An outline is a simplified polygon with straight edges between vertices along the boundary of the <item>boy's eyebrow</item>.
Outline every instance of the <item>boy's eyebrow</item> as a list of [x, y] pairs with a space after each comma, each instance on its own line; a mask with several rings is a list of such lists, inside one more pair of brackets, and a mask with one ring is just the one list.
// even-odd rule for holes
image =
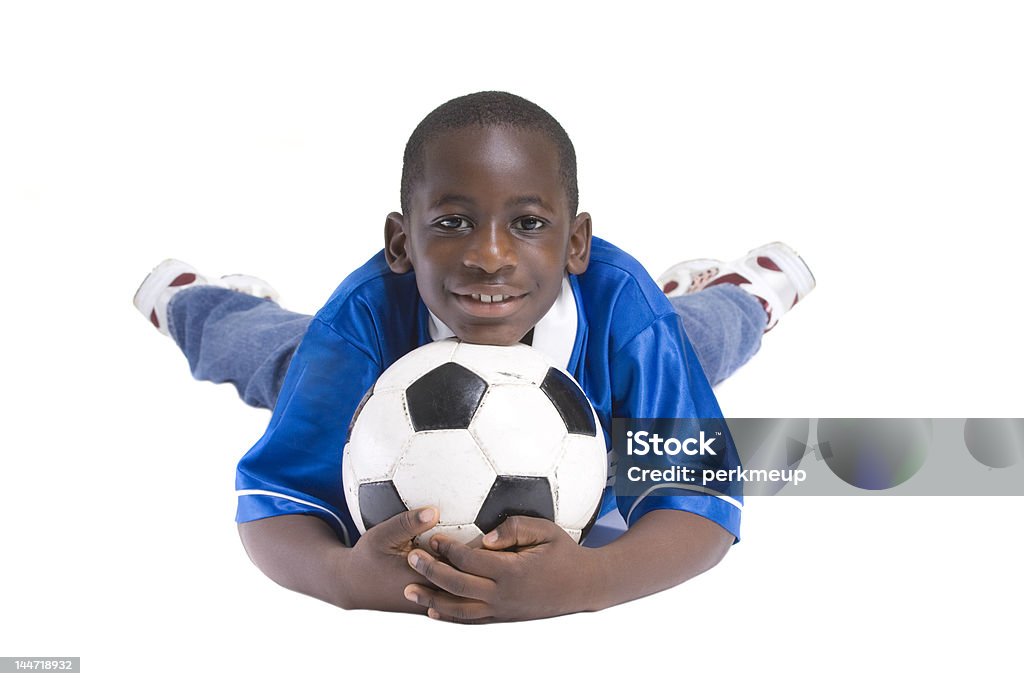
[[506, 204], [507, 208], [524, 205], [537, 205], [549, 212], [555, 211], [543, 201], [540, 196], [531, 195], [529, 196], [520, 196], [509, 200]]
[[472, 206], [476, 206], [473, 199], [467, 196], [456, 194], [444, 194], [435, 201], [431, 207], [433, 209], [446, 204], [460, 204]]
[[[433, 204], [430, 209], [434, 209], [446, 204], [459, 204], [476, 207], [476, 203], [471, 197], [463, 195], [450, 193], [440, 196]], [[540, 196], [534, 195], [528, 195], [512, 198], [506, 204], [506, 208], [516, 207], [526, 205], [537, 205], [549, 212], [553, 212], [550, 206], [544, 202]]]

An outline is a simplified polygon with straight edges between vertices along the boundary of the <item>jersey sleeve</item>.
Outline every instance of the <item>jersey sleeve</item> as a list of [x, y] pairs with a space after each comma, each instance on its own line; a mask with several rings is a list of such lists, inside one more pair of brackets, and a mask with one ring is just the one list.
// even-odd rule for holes
[[375, 381], [382, 370], [371, 353], [318, 318], [313, 318], [292, 360], [270, 422], [263, 436], [240, 461], [236, 474], [237, 512], [236, 521], [240, 523], [286, 514], [305, 514], [317, 516], [327, 522], [346, 545], [352, 545], [359, 536], [345, 503], [342, 475], [342, 458], [349, 422], [364, 393]]
[[[697, 419], [691, 426], [705, 425], [709, 421], [724, 431], [727, 448], [714, 457], [702, 457], [701, 468], [734, 469], [739, 466], [739, 459], [725, 426], [721, 411], [698, 359], [676, 315], [672, 313], [657, 319], [612, 355], [613, 417], [633, 419]], [[731, 533], [738, 542], [742, 505], [742, 493], [731, 487], [714, 489], [702, 488], [677, 481], [650, 484], [639, 490], [616, 487], [616, 505], [629, 527], [646, 513], [656, 509], [677, 509], [701, 515], [717, 523]], [[616, 476], [617, 482], [624, 475], [620, 471]]]

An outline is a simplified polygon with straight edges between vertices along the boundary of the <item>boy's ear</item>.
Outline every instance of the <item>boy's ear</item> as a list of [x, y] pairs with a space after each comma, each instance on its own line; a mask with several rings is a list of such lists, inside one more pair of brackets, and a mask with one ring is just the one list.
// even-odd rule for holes
[[404, 228], [404, 216], [397, 212], [392, 212], [387, 216], [385, 226], [385, 256], [391, 271], [397, 274], [403, 274], [412, 270], [412, 263], [408, 254], [408, 244], [407, 235]]
[[569, 273], [578, 275], [584, 273], [588, 267], [590, 254], [592, 233], [592, 222], [589, 213], [584, 212], [577, 215], [572, 226], [568, 246], [568, 258], [566, 268]]

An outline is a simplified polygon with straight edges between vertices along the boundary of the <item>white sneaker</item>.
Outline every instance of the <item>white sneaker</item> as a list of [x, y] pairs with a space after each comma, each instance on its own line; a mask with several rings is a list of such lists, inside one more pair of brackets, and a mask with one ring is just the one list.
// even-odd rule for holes
[[791, 309], [815, 287], [816, 281], [807, 265], [792, 248], [780, 242], [774, 242], [752, 250], [744, 257], [729, 263], [705, 259], [682, 262], [668, 269], [656, 282], [670, 298], [700, 291], [713, 286], [729, 283], [736, 285], [758, 298], [765, 310], [767, 317], [765, 333], [775, 327], [780, 317]]
[[186, 288], [209, 283], [208, 279], [201, 275], [191, 265], [175, 259], [167, 259], [156, 266], [140, 285], [133, 299], [134, 306], [164, 335], [168, 335], [166, 309], [171, 297], [179, 291]]
[[276, 302], [280, 300], [276, 290], [263, 280], [253, 276], [239, 274], [224, 276], [219, 279], [211, 280], [201, 274], [191, 265], [175, 259], [167, 259], [156, 266], [140, 285], [133, 299], [134, 306], [162, 333], [169, 336], [166, 310], [171, 298], [179, 291], [196, 285], [207, 285], [225, 288]]

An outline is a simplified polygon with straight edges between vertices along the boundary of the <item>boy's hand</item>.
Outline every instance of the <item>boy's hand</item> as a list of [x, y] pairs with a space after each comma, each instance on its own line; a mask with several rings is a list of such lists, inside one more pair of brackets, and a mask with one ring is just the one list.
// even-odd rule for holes
[[347, 591], [344, 606], [351, 609], [371, 609], [422, 613], [423, 609], [405, 599], [401, 591], [411, 583], [430, 584], [407, 564], [407, 557], [414, 548], [413, 541], [414, 537], [427, 531], [437, 523], [438, 513], [436, 509], [428, 507], [399, 514], [369, 529], [345, 555], [339, 581], [346, 585]]
[[557, 524], [541, 518], [513, 516], [484, 538], [485, 549], [473, 549], [443, 535], [435, 535], [430, 544], [443, 560], [420, 550], [408, 552], [408, 564], [438, 588], [431, 588], [420, 582], [405, 587], [405, 597], [425, 607], [432, 618], [465, 623], [535, 619], [592, 609], [591, 584], [595, 573], [593, 552], [578, 545]]

